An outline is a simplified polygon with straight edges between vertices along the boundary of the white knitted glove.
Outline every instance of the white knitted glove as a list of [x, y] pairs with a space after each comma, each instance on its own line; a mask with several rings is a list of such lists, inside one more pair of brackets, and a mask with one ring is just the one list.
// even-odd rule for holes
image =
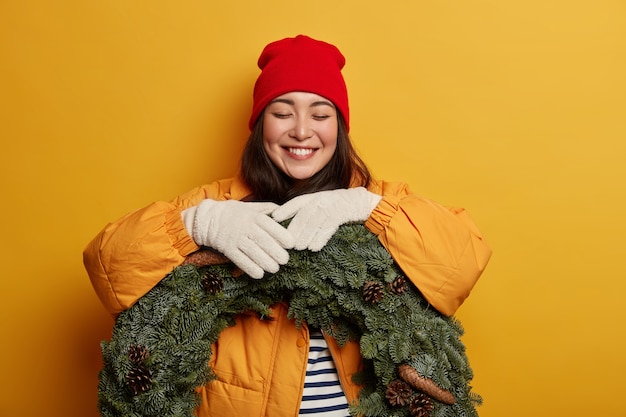
[[332, 190], [302, 195], [294, 198], [272, 212], [272, 216], [276, 221], [280, 222], [293, 217], [288, 227], [288, 231], [292, 234], [295, 239], [294, 247], [299, 250], [308, 249], [314, 251], [320, 251], [338, 229], [340, 225], [351, 222], [364, 222], [383, 197], [368, 191], [363, 187]]
[[292, 248], [294, 239], [290, 233], [277, 222], [267, 215], [278, 206], [272, 203], [243, 202], [235, 200], [221, 201], [206, 199], [196, 206], [184, 210], [181, 214], [187, 230], [197, 244], [214, 248], [230, 259], [234, 264], [251, 277], [258, 279], [262, 278], [265, 272], [276, 273], [281, 265], [286, 264], [290, 258], [286, 249]]

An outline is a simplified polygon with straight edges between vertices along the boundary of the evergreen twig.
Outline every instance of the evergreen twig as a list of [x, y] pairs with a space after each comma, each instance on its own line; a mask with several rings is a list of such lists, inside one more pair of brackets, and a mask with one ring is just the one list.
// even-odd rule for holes
[[[248, 278], [218, 253], [196, 253], [117, 318], [111, 340], [101, 343], [104, 364], [99, 376], [99, 408], [103, 417], [131, 416], [156, 417], [191, 417], [200, 400], [194, 388], [211, 383], [215, 376], [209, 366], [212, 345], [226, 327], [233, 325], [235, 315], [253, 311], [261, 318], [269, 316], [273, 304], [282, 301], [289, 302], [288, 314], [299, 326], [303, 323], [320, 328], [343, 344], [348, 340], [359, 340], [361, 353], [368, 367], [354, 378], [362, 387], [358, 404], [350, 405], [352, 415], [402, 417], [411, 415], [410, 406], [391, 405], [384, 396], [389, 383], [402, 377], [417, 390], [434, 398], [430, 417], [478, 416], [474, 407], [483, 401], [468, 385], [473, 376], [461, 339], [464, 330], [456, 319], [443, 316], [431, 307], [410, 281], [402, 291], [396, 291], [387, 284], [404, 275], [375, 236], [361, 224], [343, 225], [321, 252], [290, 251], [290, 262], [274, 274], [258, 280]], [[374, 303], [365, 300], [362, 292], [366, 282], [378, 282]], [[142, 346], [142, 355], [136, 355], [136, 346]], [[137, 370], [138, 363], [146, 369]], [[207, 282], [207, 274], [211, 275], [211, 282]]]

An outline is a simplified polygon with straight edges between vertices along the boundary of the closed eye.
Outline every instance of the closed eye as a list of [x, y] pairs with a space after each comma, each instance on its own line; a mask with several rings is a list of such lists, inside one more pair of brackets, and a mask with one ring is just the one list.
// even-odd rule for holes
[[286, 119], [290, 117], [292, 115], [289, 113], [284, 113], [276, 112], [272, 112], [272, 115], [277, 118], [280, 119]]

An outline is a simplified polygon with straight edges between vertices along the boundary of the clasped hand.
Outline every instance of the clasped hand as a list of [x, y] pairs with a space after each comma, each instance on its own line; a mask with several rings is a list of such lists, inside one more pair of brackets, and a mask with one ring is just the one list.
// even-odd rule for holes
[[[299, 196], [280, 206], [272, 203], [244, 202], [235, 200], [217, 201], [208, 199], [182, 212], [183, 221], [189, 233], [197, 244], [214, 248], [222, 253], [249, 276], [258, 279], [262, 278], [265, 272], [274, 273], [289, 260], [288, 249], [320, 251], [341, 225], [350, 222], [365, 221], [382, 197], [359, 187], [318, 192]], [[292, 219], [287, 230], [279, 223], [290, 218]]]
[[381, 196], [368, 191], [363, 187], [331, 190], [302, 195], [296, 197], [272, 211], [272, 217], [279, 222], [292, 218], [288, 230], [294, 238], [294, 248], [298, 250], [308, 249], [312, 251], [318, 251], [322, 249], [342, 224], [365, 221], [373, 210], [381, 200]]

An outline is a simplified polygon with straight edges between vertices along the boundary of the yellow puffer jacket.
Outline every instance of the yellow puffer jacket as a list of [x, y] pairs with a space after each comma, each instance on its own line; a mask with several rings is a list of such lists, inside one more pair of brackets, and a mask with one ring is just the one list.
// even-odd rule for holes
[[[364, 225], [376, 235], [408, 277], [434, 307], [444, 314], [452, 315], [467, 297], [488, 262], [491, 252], [475, 225], [464, 209], [444, 207], [410, 192], [406, 184], [374, 181], [368, 189], [384, 197]], [[261, 321], [255, 316], [241, 315], [237, 320], [237, 325], [224, 330], [215, 346], [211, 364], [219, 379], [199, 389], [204, 401], [197, 412], [199, 417], [219, 417], [230, 415], [292, 417], [298, 415], [308, 354], [308, 328], [298, 329], [286, 316], [286, 306], [275, 305], [274, 320]], [[84, 263], [96, 292], [108, 311], [115, 315], [130, 307], [184, 260], [187, 255], [199, 249], [185, 229], [180, 214], [183, 209], [196, 205], [206, 198], [218, 200], [242, 199], [251, 192], [239, 178], [230, 178], [199, 187], [168, 202], [157, 202], [131, 213], [108, 225], [89, 243], [84, 252]], [[358, 398], [358, 388], [350, 377], [360, 369], [361, 363], [358, 344], [352, 342], [340, 348], [335, 341], [327, 337], [343, 388], [350, 403]]]
[[[305, 325], [300, 330], [286, 317], [287, 305], [279, 304], [273, 307], [273, 320], [260, 320], [256, 314], [242, 315], [236, 319], [236, 325], [225, 329], [220, 335], [218, 342], [213, 345], [214, 351], [210, 365], [219, 378], [198, 390], [202, 399], [201, 405], [197, 410], [198, 417], [246, 416], [244, 417], [298, 417], [309, 352], [309, 332]], [[361, 358], [358, 343], [350, 342], [341, 347], [331, 338], [326, 337], [345, 395], [350, 403], [357, 400], [359, 388], [352, 380], [352, 376], [361, 369]]]

